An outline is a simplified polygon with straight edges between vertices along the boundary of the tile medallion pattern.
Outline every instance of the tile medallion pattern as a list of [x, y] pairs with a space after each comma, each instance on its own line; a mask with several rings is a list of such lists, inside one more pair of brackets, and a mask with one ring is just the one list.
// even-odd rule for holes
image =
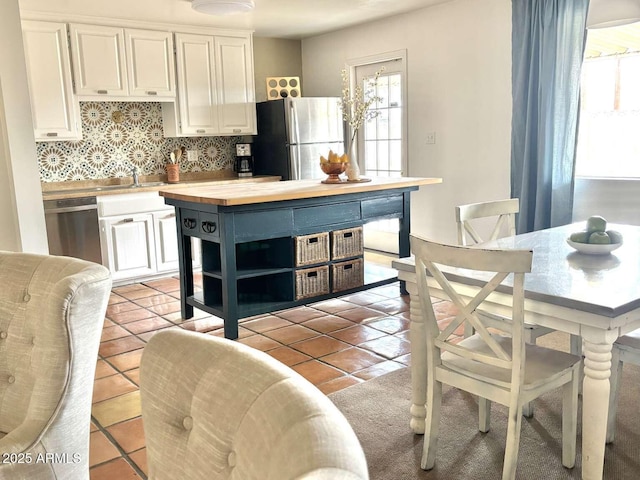
[[213, 171], [233, 168], [234, 157], [233, 148], [241, 137], [191, 137], [165, 138], [163, 134], [161, 104], [154, 102], [80, 102], [83, 139], [78, 141], [37, 142], [37, 152], [41, 182], [50, 182], [99, 179], [131, 176], [131, 166], [137, 166], [140, 175], [166, 174], [165, 162], [172, 150], [183, 147], [198, 151], [198, 159], [194, 162], [182, 162], [180, 166], [181, 172]]

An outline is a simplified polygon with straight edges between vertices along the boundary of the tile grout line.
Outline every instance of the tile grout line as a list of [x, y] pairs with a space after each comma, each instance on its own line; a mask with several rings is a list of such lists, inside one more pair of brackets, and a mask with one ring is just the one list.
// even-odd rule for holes
[[[128, 463], [141, 478], [143, 480], [148, 480], [146, 475], [129, 456], [115, 439], [106, 428], [101, 425], [96, 418], [92, 415], [91, 417], [92, 421], [98, 429], [120, 453], [122, 458]], [[91, 466], [90, 470], [115, 460], [117, 460], [114, 458], [98, 464]], [[146, 447], [146, 441], [145, 444]]]

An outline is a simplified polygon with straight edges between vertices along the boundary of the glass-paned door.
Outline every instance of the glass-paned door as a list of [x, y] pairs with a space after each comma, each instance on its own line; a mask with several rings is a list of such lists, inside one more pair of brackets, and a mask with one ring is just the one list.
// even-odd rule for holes
[[[399, 177], [406, 174], [406, 152], [404, 128], [405, 109], [403, 73], [404, 67], [402, 60], [394, 60], [356, 67], [356, 81], [363, 86], [364, 92], [369, 90], [380, 99], [372, 105], [371, 109], [377, 111], [377, 116], [367, 122], [359, 132], [357, 143], [357, 150], [361, 169], [365, 176], [386, 177]], [[370, 223], [365, 226], [365, 248], [398, 254], [398, 221], [393, 219]], [[375, 75], [384, 65], [384, 69], [380, 74], [375, 85], [371, 85]]]

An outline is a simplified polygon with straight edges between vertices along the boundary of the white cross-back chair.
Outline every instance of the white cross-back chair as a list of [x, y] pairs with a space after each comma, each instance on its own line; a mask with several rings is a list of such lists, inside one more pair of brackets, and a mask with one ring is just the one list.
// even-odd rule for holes
[[[476, 203], [457, 206], [455, 208], [458, 237], [458, 243], [461, 245], [472, 245], [479, 244], [506, 236], [511, 236], [516, 234], [515, 221], [515, 216], [519, 211], [519, 199], [509, 199]], [[484, 240], [474, 227], [472, 220], [489, 217], [497, 217], [496, 222], [490, 235]]]
[[[580, 356], [525, 343], [524, 328], [524, 274], [530, 272], [533, 252], [528, 250], [492, 250], [439, 244], [411, 234], [411, 247], [414, 254], [421, 307], [427, 323], [427, 376], [426, 423], [421, 467], [426, 470], [434, 468], [440, 421], [442, 389], [443, 383], [476, 395], [479, 399], [479, 431], [488, 432], [490, 425], [490, 402], [496, 402], [509, 407], [506, 445], [502, 480], [515, 479], [523, 406], [548, 391], [563, 386], [562, 439], [562, 464], [569, 468], [575, 466]], [[457, 293], [440, 269], [442, 265], [486, 272], [487, 281], [472, 298], [464, 297]], [[513, 274], [512, 315], [509, 319], [482, 311], [483, 303], [511, 272]], [[436, 318], [431, 301], [432, 288], [447, 295], [460, 312], [452, 322], [441, 331]], [[464, 324], [470, 324], [477, 333], [456, 343], [459, 338], [451, 334]]]
[[[515, 216], [519, 211], [519, 198], [490, 201], [456, 206], [455, 211], [458, 240], [458, 244], [467, 246], [478, 245], [507, 236], [512, 236], [516, 234], [515, 221]], [[537, 338], [552, 332], [552, 329], [532, 324], [525, 324], [525, 339], [527, 343], [536, 343]], [[490, 235], [484, 239], [473, 226], [476, 220], [497, 217]], [[571, 353], [577, 354], [581, 353], [581, 340], [579, 336], [571, 335]], [[472, 331], [466, 331], [466, 335], [472, 334]]]
[[623, 363], [628, 363], [640, 365], [640, 328], [627, 334], [619, 338], [614, 344], [612, 350], [610, 385], [610, 393], [606, 441], [609, 443], [613, 442], [615, 438], [615, 426], [617, 414], [617, 407]]

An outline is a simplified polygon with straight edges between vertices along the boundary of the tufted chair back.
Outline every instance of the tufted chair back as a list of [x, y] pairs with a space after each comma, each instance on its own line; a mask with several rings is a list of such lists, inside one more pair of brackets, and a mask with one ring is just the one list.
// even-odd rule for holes
[[85, 480], [89, 479], [89, 440], [92, 391], [99, 343], [111, 286], [110, 272], [103, 266], [73, 258], [0, 251], [0, 456], [0, 479], [16, 479], [43, 480], [47, 479]]
[[162, 331], [153, 336], [145, 348], [142, 359], [140, 389], [150, 480], [215, 479], [250, 480], [291, 480], [295, 479], [334, 480], [368, 479], [366, 460], [358, 440], [344, 416], [324, 394], [293, 370], [266, 354], [234, 341], [176, 329]]

